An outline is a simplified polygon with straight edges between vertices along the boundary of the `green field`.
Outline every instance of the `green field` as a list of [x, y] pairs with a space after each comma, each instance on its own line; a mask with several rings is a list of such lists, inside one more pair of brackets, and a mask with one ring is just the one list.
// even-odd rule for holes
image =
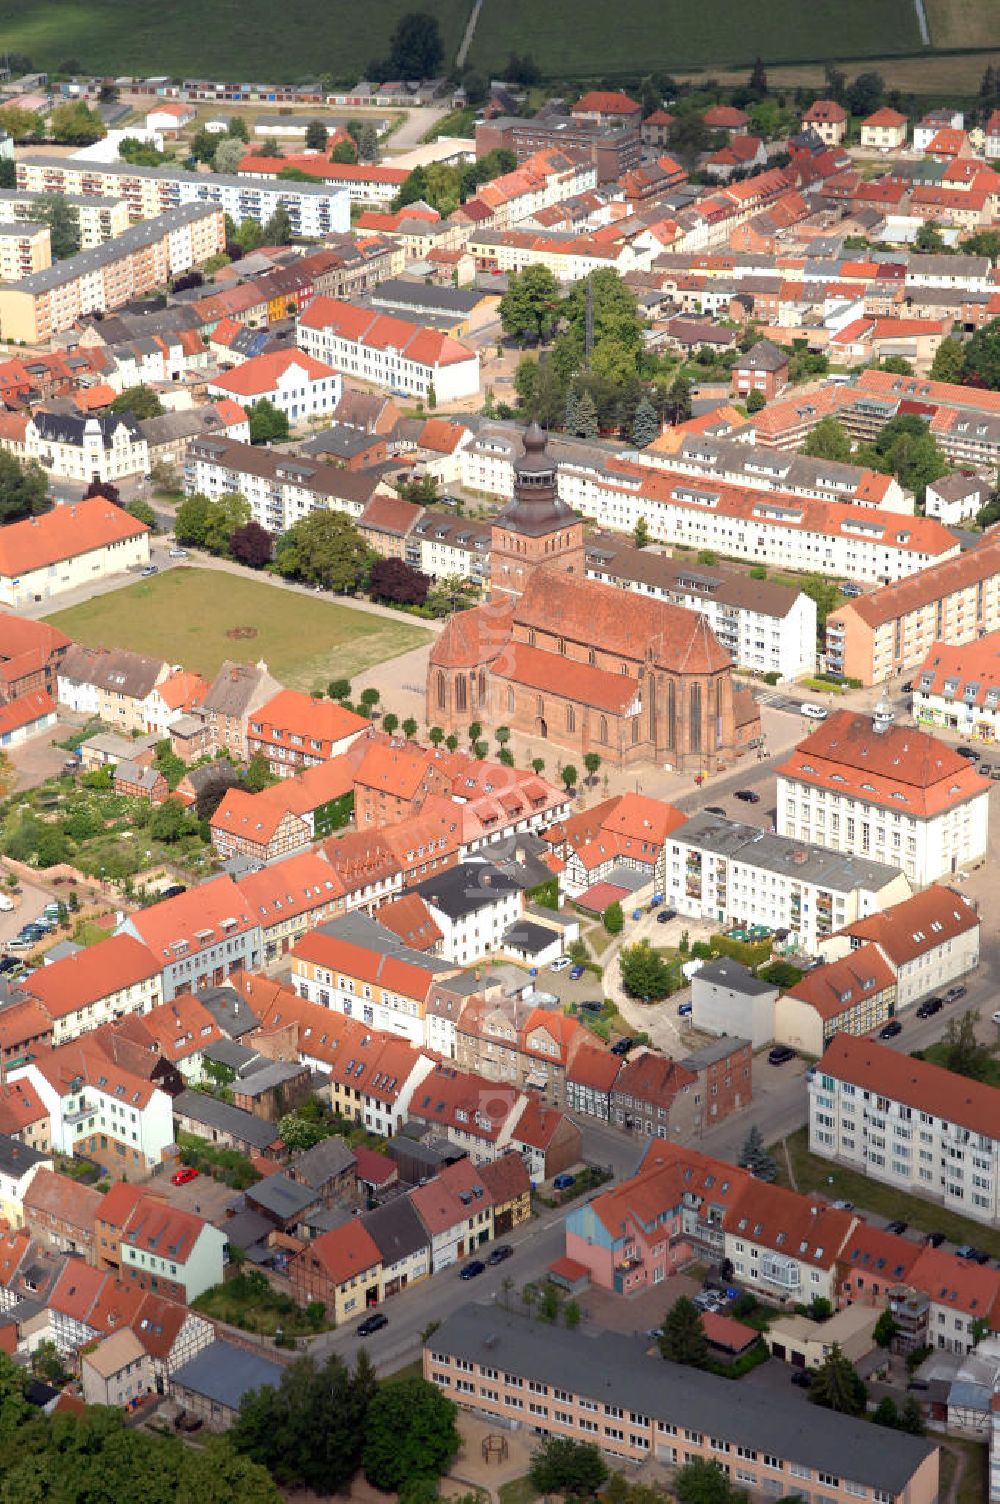
[[332, 677], [351, 677], [426, 642], [430, 632], [405, 618], [388, 619], [342, 604], [290, 592], [277, 585], [228, 573], [181, 567], [93, 599], [47, 618], [75, 640], [94, 646], [117, 646], [160, 657], [211, 677], [226, 658], [252, 662], [263, 658], [276, 678], [289, 687], [307, 690], [326, 685]]
[[[381, 0], [358, 9], [350, 0], [287, 0], [278, 8], [266, 0], [216, 0], [208, 7], [200, 0], [137, 0], [0, 0], [0, 34], [4, 51], [26, 53], [37, 68], [56, 70], [71, 60], [85, 72], [145, 76], [159, 74], [239, 81], [304, 81], [323, 75], [352, 83], [365, 74], [372, 59], [385, 53], [388, 36], [400, 15], [422, 7], [411, 0]], [[438, 18], [449, 60], [455, 55], [473, 0], [434, 0], [430, 8]]]
[[913, 0], [767, 0], [747, 6], [738, 0], [709, 0], [697, 7], [682, 0], [619, 0], [612, 10], [601, 0], [532, 0], [487, 0], [480, 17], [469, 62], [489, 74], [512, 49], [530, 52], [543, 73], [566, 76], [603, 77], [656, 70], [709, 69], [728, 63], [751, 64], [758, 53], [767, 61], [859, 57], [921, 50]]

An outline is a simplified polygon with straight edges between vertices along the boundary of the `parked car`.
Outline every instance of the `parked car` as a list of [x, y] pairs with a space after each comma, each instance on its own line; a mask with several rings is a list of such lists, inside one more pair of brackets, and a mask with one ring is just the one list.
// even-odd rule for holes
[[628, 1054], [635, 1042], [631, 1037], [623, 1037], [615, 1042], [611, 1047], [611, 1053], [620, 1056], [624, 1056]]
[[898, 1019], [892, 1018], [884, 1025], [879, 1032], [879, 1038], [885, 1040], [891, 1039], [902, 1033], [902, 1024]]
[[786, 1063], [796, 1057], [796, 1051], [792, 1048], [786, 1045], [776, 1045], [769, 1051], [768, 1058], [768, 1062], [773, 1065], [778, 1065]]
[[992, 1013], [991, 1018], [994, 1023], [1000, 1027], [1000, 1010], [997, 1010]]
[[704, 812], [717, 816], [725, 816], [726, 812], [724, 808], [719, 806], [707, 806]]
[[664, 908], [657, 914], [657, 923], [667, 923], [678, 917], [677, 911], [670, 908]]
[[691, 1017], [693, 1010], [692, 1002], [688, 1001], [686, 1002], [682, 1002], [678, 1007], [678, 1017]]
[[946, 1235], [944, 1232], [935, 1230], [927, 1234], [924, 1241], [930, 1246], [936, 1248], [940, 1247], [946, 1240]]
[[371, 1335], [384, 1328], [388, 1325], [388, 1318], [383, 1312], [376, 1312], [362, 1320], [356, 1328], [356, 1335], [364, 1337]]
[[927, 999], [919, 1005], [916, 1011], [917, 1018], [926, 1018], [932, 1016], [941, 1010], [942, 1006], [942, 999], [936, 997]]
[[845, 1199], [837, 1199], [832, 1204], [835, 1209], [842, 1210], [854, 1210], [854, 1204], [852, 1201]]
[[888, 1233], [902, 1236], [907, 1230], [909, 1223], [902, 1219], [895, 1219], [887, 1224], [885, 1231]]
[[502, 1244], [494, 1247], [489, 1254], [487, 1261], [489, 1265], [494, 1266], [498, 1265], [512, 1256], [514, 1251], [512, 1245]]
[[801, 705], [800, 709], [802, 715], [812, 719], [823, 720], [827, 718], [829, 713], [827, 708], [816, 703], [810, 702], [806, 702]]
[[569, 979], [575, 981], [580, 979], [585, 973], [586, 968], [581, 964], [574, 964], [570, 970], [569, 975]]
[[588, 1000], [578, 1004], [581, 1010], [596, 1014], [602, 1014], [604, 1006], [602, 1002], [592, 1000]]
[[552, 962], [549, 969], [554, 973], [559, 973], [571, 965], [571, 958], [567, 956], [562, 955]]
[[968, 746], [962, 745], [956, 749], [958, 755], [970, 760], [979, 760], [981, 756], [980, 750]]
[[957, 1257], [966, 1260], [972, 1260], [976, 1257], [977, 1251], [973, 1244], [963, 1244], [956, 1248], [955, 1252]]
[[154, 564], [150, 564], [143, 567], [140, 572], [141, 577], [148, 577], [158, 573], [158, 566]]
[[812, 1381], [811, 1374], [808, 1369], [796, 1367], [792, 1369], [790, 1382], [795, 1386], [804, 1389], [810, 1389]]
[[169, 550], [169, 557], [175, 559], [184, 559], [188, 557], [187, 550], [176, 545]]
[[753, 790], [738, 790], [735, 795], [736, 799], [746, 803], [753, 804], [760, 802], [760, 794]]
[[981, 776], [988, 778], [992, 778], [992, 774], [993, 770], [990, 764], [983, 762], [979, 762], [977, 766], [977, 773]]
[[171, 1175], [171, 1183], [176, 1186], [182, 1186], [198, 1178], [199, 1172], [194, 1166], [183, 1166]]
[[960, 985], [948, 988], [945, 994], [945, 1000], [950, 1003], [957, 1001], [963, 998], [967, 995], [967, 987]]
[[575, 1184], [576, 1176], [569, 1173], [560, 1173], [554, 1177], [553, 1182], [554, 1189], [559, 1190], [565, 1190], [570, 1188]]
[[463, 1280], [470, 1280], [482, 1274], [485, 1270], [486, 1266], [483, 1261], [477, 1259], [471, 1261], [464, 1265], [460, 1271], [460, 1278]]

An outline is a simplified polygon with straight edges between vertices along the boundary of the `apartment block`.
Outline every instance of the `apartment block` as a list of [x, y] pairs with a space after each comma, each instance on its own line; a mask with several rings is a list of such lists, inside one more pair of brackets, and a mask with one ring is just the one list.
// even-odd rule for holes
[[[86, 250], [117, 237], [127, 229], [130, 222], [128, 207], [124, 200], [107, 200], [81, 195], [60, 195], [62, 202], [67, 205], [77, 225], [80, 241], [80, 249]], [[0, 220], [19, 223], [38, 219], [40, 212], [49, 201], [47, 195], [14, 189], [0, 190]]]
[[263, 225], [280, 205], [287, 210], [295, 234], [316, 239], [332, 233], [345, 234], [350, 230], [350, 202], [346, 189], [322, 184], [286, 181], [264, 182], [232, 175], [193, 173], [170, 167], [144, 167], [118, 163], [77, 162], [66, 158], [40, 156], [16, 161], [17, 190], [78, 196], [92, 196], [126, 202], [132, 223], [157, 217], [174, 208], [193, 204], [212, 205], [238, 223], [248, 217]]
[[52, 265], [50, 229], [46, 223], [25, 220], [17, 222], [0, 219], [0, 282], [18, 282]]
[[809, 1088], [809, 1138], [812, 1152], [855, 1168], [865, 1175], [945, 1205], [960, 1214], [993, 1226], [1000, 1217], [1000, 1090], [895, 1051], [873, 1040], [837, 1035], [825, 1049]]
[[297, 345], [308, 354], [351, 377], [424, 399], [432, 392], [439, 403], [479, 394], [479, 354], [438, 329], [325, 297], [317, 297], [297, 322]]
[[972, 900], [950, 888], [936, 884], [888, 907], [873, 910], [821, 943], [821, 954], [832, 961], [874, 943], [890, 964], [896, 977], [898, 1007], [902, 1008], [960, 981], [978, 967], [980, 954], [980, 919]]
[[44, 600], [70, 589], [149, 563], [149, 528], [100, 496], [73, 504], [56, 506], [53, 511], [5, 526], [0, 537], [0, 603], [15, 607]]
[[975, 740], [996, 742], [1000, 723], [1000, 634], [999, 630], [960, 646], [937, 642], [932, 646], [913, 680], [912, 709], [914, 720], [919, 724], [942, 727]]
[[131, 226], [122, 235], [40, 270], [10, 286], [0, 286], [0, 334], [8, 341], [18, 340], [31, 344], [45, 342], [68, 329], [82, 316], [110, 312], [141, 296], [162, 288], [173, 278], [197, 267], [225, 249], [224, 212], [210, 204], [188, 203]]
[[764, 1393], [744, 1389], [734, 1405], [730, 1383], [723, 1378], [663, 1361], [643, 1340], [603, 1332], [596, 1362], [593, 1338], [553, 1326], [544, 1327], [492, 1305], [466, 1304], [447, 1317], [424, 1346], [424, 1376], [464, 1409], [505, 1427], [595, 1444], [611, 1457], [637, 1463], [650, 1459], [673, 1467], [700, 1460], [723, 1466], [734, 1484], [771, 1498], [793, 1493], [838, 1504], [932, 1504], [938, 1495], [939, 1450], [935, 1442], [873, 1427], [866, 1421], [823, 1410], [797, 1395], [778, 1406]]
[[317, 510], [341, 511], [357, 520], [373, 495], [378, 493], [382, 482], [361, 471], [353, 471], [316, 458], [234, 441], [222, 437], [208, 436], [194, 439], [188, 450], [184, 467], [184, 486], [188, 495], [199, 493], [214, 497], [237, 490], [251, 505], [253, 519], [275, 535], [284, 532], [300, 519]]

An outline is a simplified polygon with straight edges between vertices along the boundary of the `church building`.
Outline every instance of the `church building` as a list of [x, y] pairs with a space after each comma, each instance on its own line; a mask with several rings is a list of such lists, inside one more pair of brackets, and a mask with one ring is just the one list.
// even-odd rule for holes
[[427, 722], [461, 734], [477, 719], [487, 731], [503, 724], [578, 759], [591, 750], [616, 767], [647, 762], [707, 773], [731, 763], [759, 733], [759, 710], [749, 693], [733, 686], [731, 660], [702, 615], [663, 601], [643, 598], [585, 577], [583, 522], [558, 495], [556, 466], [547, 454], [545, 434], [534, 423], [525, 434], [523, 455], [515, 464], [514, 496], [492, 524], [490, 600], [452, 617], [431, 651], [427, 687]]

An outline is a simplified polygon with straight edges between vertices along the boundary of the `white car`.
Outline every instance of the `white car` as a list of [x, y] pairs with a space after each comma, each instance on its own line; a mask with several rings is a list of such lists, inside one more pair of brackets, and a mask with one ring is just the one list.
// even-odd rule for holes
[[184, 559], [188, 557], [187, 550], [178, 546], [179, 547], [172, 547], [169, 551], [169, 557], [173, 559]]
[[549, 968], [552, 973], [557, 973], [562, 971], [571, 965], [571, 958], [567, 956], [562, 955], [553, 962]]
[[802, 716], [818, 720], [823, 720], [827, 718], [829, 713], [827, 708], [815, 703], [809, 702], [805, 702], [800, 707]]
[[1000, 1010], [996, 1010], [992, 1015], [992, 1021], [1000, 1027]]

